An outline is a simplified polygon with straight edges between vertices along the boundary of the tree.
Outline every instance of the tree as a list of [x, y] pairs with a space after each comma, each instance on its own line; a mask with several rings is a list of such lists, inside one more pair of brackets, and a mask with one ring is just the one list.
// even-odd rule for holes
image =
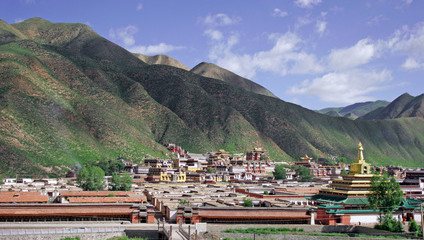
[[84, 167], [79, 170], [77, 177], [77, 182], [81, 188], [85, 191], [95, 191], [100, 190], [104, 188], [104, 178], [105, 174], [103, 170], [99, 167], [90, 165], [85, 165]]
[[415, 233], [419, 231], [420, 229], [419, 225], [417, 224], [415, 220], [412, 219], [409, 224], [408, 228], [409, 232], [413, 232]]
[[[368, 203], [371, 208], [378, 209], [380, 213], [380, 218], [379, 217], [380, 224], [375, 226], [377, 228], [395, 232], [399, 232], [403, 231], [402, 224], [398, 220], [394, 219], [392, 213], [395, 208], [399, 206], [402, 201], [403, 196], [403, 192], [398, 182], [397, 183], [394, 177], [389, 180], [387, 175], [375, 175], [371, 180], [371, 185], [370, 192], [367, 196], [368, 200]], [[381, 216], [382, 212], [384, 215], [384, 217]]]
[[296, 172], [301, 181], [305, 182], [313, 180], [312, 179], [312, 174], [311, 176], [310, 171], [307, 167], [301, 166], [296, 170]]
[[341, 175], [345, 175], [349, 173], [344, 169], [341, 170]]
[[391, 213], [395, 208], [399, 206], [402, 201], [403, 196], [403, 192], [398, 182], [397, 183], [394, 177], [389, 180], [386, 174], [382, 176], [378, 175], [372, 178], [371, 183], [370, 194], [367, 195], [368, 201], [371, 208], [377, 209], [381, 212], [386, 214], [387, 213]]
[[211, 167], [208, 167], [206, 170], [207, 173], [216, 173], [216, 169]]
[[121, 175], [115, 172], [116, 173], [112, 173], [111, 184], [111, 190], [114, 191], [130, 191], [132, 187], [132, 182], [133, 180], [130, 174], [126, 173], [124, 173]]
[[283, 165], [276, 165], [274, 170], [273, 175], [275, 179], [286, 179], [286, 170]]
[[123, 162], [123, 158], [119, 157], [117, 159], [113, 160], [107, 160], [98, 162], [96, 165], [101, 168], [105, 173], [105, 175], [110, 176], [114, 173], [116, 172], [118, 173], [122, 171], [125, 167], [124, 163]]
[[243, 200], [243, 205], [246, 207], [253, 207], [253, 203], [252, 200], [245, 198]]

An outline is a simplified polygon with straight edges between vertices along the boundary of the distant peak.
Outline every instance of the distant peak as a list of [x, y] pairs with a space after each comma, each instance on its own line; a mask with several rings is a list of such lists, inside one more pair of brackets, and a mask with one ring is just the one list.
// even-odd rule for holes
[[166, 65], [171, 66], [186, 70], [186, 71], [190, 71], [190, 68], [186, 66], [177, 60], [167, 55], [159, 54], [160, 55], [149, 56], [137, 53], [133, 53], [135, 56], [144, 62], [150, 65], [157, 65], [155, 64]]
[[399, 98], [404, 97], [413, 97], [413, 96], [406, 92], [407, 93], [403, 93], [403, 94], [399, 96]]
[[34, 17], [23, 21], [24, 22], [19, 22], [22, 23], [38, 23], [51, 24], [53, 23], [49, 21], [39, 17]]

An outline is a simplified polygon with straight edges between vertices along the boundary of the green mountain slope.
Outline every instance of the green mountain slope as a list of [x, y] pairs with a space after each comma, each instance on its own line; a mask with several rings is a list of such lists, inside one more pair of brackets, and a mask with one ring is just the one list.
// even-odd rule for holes
[[224, 81], [229, 84], [243, 89], [255, 93], [260, 94], [277, 98], [274, 94], [267, 89], [256, 83], [240, 76], [216, 65], [215, 64], [202, 62], [190, 70], [192, 72], [200, 75], [206, 77], [218, 79]]
[[341, 116], [354, 120], [371, 112], [379, 108], [385, 107], [390, 103], [386, 101], [378, 100], [380, 101], [373, 101], [375, 102], [370, 101], [368, 102], [356, 103], [345, 107], [333, 108], [327, 108], [319, 110], [317, 112], [331, 116], [337, 116], [335, 117]]
[[406, 93], [395, 99], [395, 100], [385, 107], [382, 107], [371, 112], [360, 118], [364, 120], [387, 119], [391, 119], [407, 117], [419, 117], [424, 118], [424, 93], [416, 97], [412, 96]]
[[264, 147], [275, 160], [293, 160], [305, 154], [324, 157], [344, 157], [354, 160], [357, 142], [362, 141], [366, 149], [366, 157], [371, 162], [382, 164], [395, 164], [400, 162], [412, 166], [422, 165], [424, 136], [424, 118], [375, 121], [353, 121], [343, 118], [332, 118], [275, 98], [253, 93], [220, 80], [201, 76], [192, 72], [166, 65], [148, 65], [124, 49], [104, 39], [83, 24], [56, 24], [37, 18], [17, 24], [9, 25], [3, 22], [0, 29], [0, 39], [6, 39], [0, 43], [0, 163], [1, 173], [29, 176], [60, 175], [73, 166], [86, 162], [111, 159], [120, 156], [137, 161], [145, 157], [167, 157], [168, 153], [163, 144], [173, 142], [192, 152], [214, 151], [221, 148], [236, 152], [246, 151], [258, 146]]

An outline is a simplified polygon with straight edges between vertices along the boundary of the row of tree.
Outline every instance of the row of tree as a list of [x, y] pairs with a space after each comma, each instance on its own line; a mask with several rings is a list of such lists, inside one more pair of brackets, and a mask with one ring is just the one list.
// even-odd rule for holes
[[304, 182], [311, 181], [313, 176], [311, 175], [310, 170], [306, 167], [302, 166], [288, 165], [283, 164], [280, 164], [276, 165], [274, 170], [273, 175], [275, 179], [282, 179], [282, 180], [286, 179], [286, 168], [289, 168], [295, 171], [297, 176], [299, 180]]
[[85, 191], [94, 191], [103, 190], [106, 186], [105, 178], [105, 174], [112, 176], [109, 185], [109, 189], [113, 191], [130, 191], [131, 189], [133, 179], [130, 174], [126, 173], [119, 174], [124, 169], [124, 165], [119, 158], [113, 161], [100, 162], [93, 165], [87, 164], [82, 167], [79, 171], [77, 175], [77, 182], [81, 188]]

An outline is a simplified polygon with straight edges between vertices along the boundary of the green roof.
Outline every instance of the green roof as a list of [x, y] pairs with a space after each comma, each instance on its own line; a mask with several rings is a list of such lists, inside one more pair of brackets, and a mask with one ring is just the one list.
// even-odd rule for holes
[[315, 195], [308, 197], [307, 198], [311, 200], [336, 204], [341, 205], [339, 204], [352, 205], [367, 205], [368, 203], [368, 199], [366, 198], [348, 198], [332, 196], [324, 195], [317, 194], [319, 195]]
[[324, 202], [335, 203], [340, 203], [347, 198], [324, 195], [316, 194], [318, 195], [306, 196], [304, 197], [307, 198], [311, 200]]
[[416, 209], [420, 207], [420, 204], [423, 202], [420, 200], [408, 198], [404, 198], [406, 199], [403, 199], [401, 205], [399, 206], [407, 209]]
[[342, 202], [347, 205], [367, 205], [368, 203], [368, 199], [366, 198], [348, 198], [343, 201]]
[[317, 206], [320, 208], [329, 209], [344, 209], [344, 207], [340, 205], [324, 204], [322, 204]]

